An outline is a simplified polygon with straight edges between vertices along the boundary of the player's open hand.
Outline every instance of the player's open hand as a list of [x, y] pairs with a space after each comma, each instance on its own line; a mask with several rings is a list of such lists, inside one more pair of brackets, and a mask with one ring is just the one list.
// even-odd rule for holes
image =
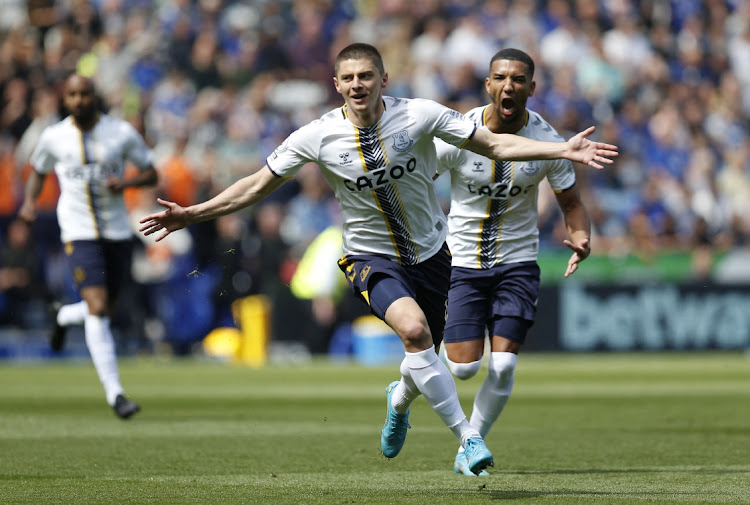
[[618, 156], [618, 147], [615, 145], [592, 141], [586, 138], [595, 131], [595, 127], [592, 126], [572, 137], [566, 142], [567, 146], [567, 152], [564, 158], [574, 161], [579, 162], [598, 169], [603, 169], [603, 164], [613, 164], [612, 158]]
[[157, 202], [166, 208], [166, 210], [146, 216], [138, 222], [143, 225], [138, 230], [147, 236], [163, 230], [163, 233], [156, 238], [157, 242], [163, 239], [172, 232], [186, 227], [190, 224], [187, 213], [184, 208], [175, 203], [158, 198]]
[[585, 239], [575, 244], [566, 239], [563, 243], [574, 252], [569, 260], [565, 275], [566, 278], [574, 273], [578, 268], [578, 264], [589, 256], [590, 252], [589, 240]]

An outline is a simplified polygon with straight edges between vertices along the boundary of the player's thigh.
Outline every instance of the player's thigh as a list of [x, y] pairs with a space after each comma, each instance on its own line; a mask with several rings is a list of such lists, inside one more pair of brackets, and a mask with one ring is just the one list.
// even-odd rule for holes
[[[415, 298], [416, 293], [402, 267], [394, 262], [382, 257], [371, 255], [347, 255], [338, 262], [339, 267], [345, 275], [350, 288], [356, 297], [368, 304], [372, 313], [384, 321], [385, 312], [394, 301], [405, 296]], [[393, 279], [398, 282], [376, 289], [377, 283], [388, 279]]]
[[533, 324], [536, 316], [536, 306], [539, 294], [539, 284], [540, 278], [538, 265], [534, 262], [525, 262], [501, 266], [495, 270], [494, 275], [496, 282], [493, 295], [491, 320], [488, 325], [492, 339], [492, 351], [497, 352], [518, 352], [525, 341], [528, 331]]
[[443, 339], [445, 323], [447, 300], [451, 276], [451, 260], [447, 245], [443, 246], [437, 253], [422, 263], [406, 269], [416, 290], [418, 303], [425, 315], [433, 338], [434, 344], [437, 350]]
[[[450, 289], [448, 295], [444, 340], [447, 349], [449, 344], [477, 341], [481, 341], [483, 345], [486, 334], [487, 326], [491, 319], [492, 297], [491, 285], [482, 270], [453, 267], [452, 272]], [[479, 348], [477, 344], [472, 345], [467, 344], [460, 346], [449, 346], [454, 349]]]
[[472, 363], [481, 360], [484, 354], [485, 340], [484, 338], [480, 339], [476, 339], [456, 342], [444, 342], [447, 359], [456, 363]]
[[107, 286], [107, 263], [103, 243], [96, 240], [80, 240], [65, 243], [64, 248], [67, 262], [76, 290], [80, 293], [82, 289], [94, 286]]
[[129, 286], [131, 281], [132, 255], [133, 243], [130, 239], [123, 241], [106, 241], [102, 244], [105, 257], [106, 279], [106, 285], [109, 296], [109, 300], [111, 304], [115, 302], [121, 292]]

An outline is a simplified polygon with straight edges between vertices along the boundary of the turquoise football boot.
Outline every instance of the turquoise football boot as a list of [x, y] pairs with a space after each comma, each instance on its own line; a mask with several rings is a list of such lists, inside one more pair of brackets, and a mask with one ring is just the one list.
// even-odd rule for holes
[[479, 475], [481, 471], [490, 466], [494, 466], [493, 457], [482, 438], [476, 437], [472, 437], [467, 440], [464, 453], [466, 458], [467, 458], [469, 470], [475, 475]]
[[[471, 476], [477, 476], [469, 468], [469, 463], [464, 451], [459, 451], [456, 456], [454, 463], [454, 472], [460, 474]], [[479, 476], [488, 476], [489, 474], [486, 470], [482, 470], [479, 474]]]
[[391, 400], [392, 394], [399, 381], [394, 381], [386, 388], [387, 410], [385, 422], [381, 432], [381, 450], [384, 456], [388, 458], [394, 458], [401, 450], [405, 441], [407, 429], [411, 427], [408, 422], [409, 410], [404, 414], [400, 414], [395, 411], [391, 404]]

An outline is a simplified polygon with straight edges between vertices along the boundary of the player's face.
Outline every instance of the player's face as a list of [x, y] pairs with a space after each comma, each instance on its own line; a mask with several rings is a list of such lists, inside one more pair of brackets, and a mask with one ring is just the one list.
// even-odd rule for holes
[[93, 84], [90, 80], [79, 76], [73, 76], [67, 81], [64, 93], [64, 104], [66, 108], [79, 124], [85, 124], [90, 122], [96, 116], [96, 99]]
[[350, 111], [359, 116], [365, 116], [376, 115], [379, 120], [379, 112], [382, 105], [382, 90], [386, 87], [388, 75], [381, 73], [372, 61], [368, 58], [343, 60], [339, 62], [337, 74], [334, 78], [334, 82], [336, 89], [343, 97]]
[[503, 124], [507, 124], [525, 120], [525, 110], [528, 97], [534, 95], [535, 83], [528, 74], [528, 69], [527, 65], [519, 61], [501, 59], [493, 62], [489, 75], [485, 80], [486, 90], [494, 104], [498, 117]]

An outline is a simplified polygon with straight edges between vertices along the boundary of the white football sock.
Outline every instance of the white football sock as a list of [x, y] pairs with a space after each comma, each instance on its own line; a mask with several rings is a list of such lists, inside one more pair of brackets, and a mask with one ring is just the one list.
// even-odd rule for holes
[[476, 395], [471, 416], [471, 423], [479, 432], [483, 438], [487, 436], [491, 428], [502, 412], [510, 397], [514, 381], [514, 372], [518, 357], [515, 353], [503, 352], [491, 352], [489, 360], [488, 374]]
[[88, 306], [86, 302], [82, 300], [82, 301], [75, 303], [62, 306], [57, 313], [57, 324], [61, 326], [78, 325], [83, 324], [86, 317], [89, 315]]
[[114, 405], [117, 395], [123, 394], [123, 389], [120, 383], [114, 340], [110, 327], [110, 318], [88, 315], [85, 319], [85, 340], [97, 373], [104, 388], [107, 400], [110, 406]]
[[481, 359], [470, 363], [461, 363], [453, 362], [446, 356], [445, 360], [450, 371], [457, 378], [463, 380], [467, 380], [475, 376], [481, 367], [482, 361]]
[[400, 414], [406, 413], [411, 403], [421, 394], [419, 390], [410, 375], [406, 358], [400, 363], [400, 370], [402, 375], [401, 379], [391, 395], [391, 404], [396, 412]]
[[468, 422], [459, 402], [454, 380], [446, 366], [439, 358], [433, 346], [428, 349], [415, 353], [406, 353], [405, 361], [408, 368], [409, 375], [418, 389], [425, 397], [430, 406], [457, 437], [463, 446], [468, 438], [480, 435]]

